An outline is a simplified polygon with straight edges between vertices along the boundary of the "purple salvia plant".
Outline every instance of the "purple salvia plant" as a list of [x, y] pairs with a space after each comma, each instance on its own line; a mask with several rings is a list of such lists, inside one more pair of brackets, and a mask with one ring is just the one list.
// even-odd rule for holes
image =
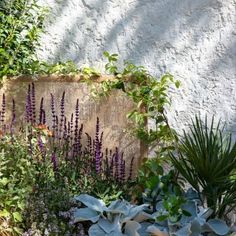
[[10, 127], [10, 132], [12, 136], [14, 132], [14, 127], [16, 120], [16, 114], [15, 101], [16, 100], [12, 99], [12, 117]]
[[77, 139], [77, 145], [76, 143], [77, 147], [77, 151], [78, 155], [81, 155], [82, 153], [82, 146], [81, 141], [83, 130], [83, 124], [81, 124], [81, 127], [80, 127]]
[[35, 92], [35, 87], [33, 82], [32, 85], [31, 98], [31, 102], [32, 116], [32, 123], [35, 124], [36, 122], [36, 107]]
[[92, 153], [92, 140], [91, 136], [87, 133], [85, 133], [85, 134], [87, 138], [86, 152], [84, 153], [90, 156], [94, 155]]
[[4, 93], [3, 92], [2, 99], [2, 103], [1, 118], [1, 122], [3, 131], [5, 131], [5, 123], [4, 125], [5, 119], [6, 105], [6, 98]]
[[53, 168], [54, 172], [57, 172], [58, 170], [58, 160], [56, 155], [56, 151], [55, 150], [52, 154], [51, 159], [52, 165], [53, 163]]
[[27, 122], [32, 124], [32, 106], [31, 101], [32, 103], [31, 98], [31, 87], [32, 86], [28, 85], [28, 89], [26, 103], [26, 120]]
[[119, 178], [120, 182], [124, 182], [125, 180], [125, 160], [123, 158], [123, 153], [121, 154], [120, 163], [120, 171]]
[[117, 180], [121, 179], [119, 177], [119, 163], [120, 155], [117, 147], [116, 147], [114, 155], [114, 159], [115, 163], [114, 162], [115, 170], [115, 176], [114, 176], [116, 180]]
[[55, 132], [56, 124], [56, 119], [55, 104], [55, 100], [53, 94], [52, 93], [50, 94], [51, 98], [51, 107], [52, 121], [52, 126], [53, 134]]
[[70, 121], [68, 121], [67, 124], [67, 139], [68, 143], [70, 143], [71, 129], [70, 131], [71, 127]]
[[132, 179], [133, 173], [133, 166], [134, 162], [134, 158], [133, 156], [130, 163], [130, 167], [128, 180], [130, 181]]
[[59, 133], [59, 139], [61, 139], [63, 126], [64, 122], [65, 114], [65, 90], [62, 95], [61, 101], [60, 104], [60, 118]]
[[63, 137], [64, 141], [67, 141], [68, 134], [67, 131], [67, 120], [65, 116], [64, 118], [64, 124], [63, 133]]
[[37, 142], [38, 140], [38, 146], [43, 158], [43, 160], [45, 160], [46, 152], [46, 150], [45, 150], [43, 142], [40, 136], [39, 135]]
[[44, 103], [44, 99], [42, 96], [40, 103], [39, 116], [39, 124], [42, 124], [43, 122], [43, 109]]
[[108, 161], [108, 150], [106, 147], [105, 154], [105, 156], [104, 160], [105, 158], [104, 169], [105, 177], [108, 179], [110, 176], [109, 159]]
[[73, 141], [73, 135], [74, 137], [73, 128], [73, 121], [74, 123], [73, 117], [73, 113], [71, 114], [70, 127], [70, 141], [72, 145]]
[[56, 114], [55, 119], [55, 135], [56, 139], [58, 136], [58, 128], [59, 120], [58, 122], [58, 117]]
[[77, 134], [78, 136], [78, 130], [79, 116], [79, 102], [78, 98], [76, 102], [75, 115], [75, 124], [74, 135], [74, 139], [76, 140], [74, 140], [76, 144]]
[[46, 113], [44, 109], [42, 111], [42, 120], [43, 124], [46, 124]]
[[[100, 118], [97, 118], [96, 129], [95, 140], [94, 145], [95, 143], [95, 165], [96, 173], [99, 174], [101, 170], [101, 163], [102, 151], [101, 153], [102, 144], [101, 139], [99, 139], [100, 128], [99, 119]], [[102, 135], [101, 133], [101, 137], [102, 139]]]
[[[114, 153], [110, 159], [110, 169], [109, 167], [110, 171], [110, 176], [113, 177], [114, 173], [114, 162], [115, 156]], [[110, 153], [112, 153], [111, 150]]]

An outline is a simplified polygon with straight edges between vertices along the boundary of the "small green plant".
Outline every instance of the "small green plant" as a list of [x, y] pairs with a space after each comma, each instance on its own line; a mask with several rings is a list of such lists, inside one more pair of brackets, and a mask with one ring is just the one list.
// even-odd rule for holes
[[25, 209], [27, 200], [32, 190], [32, 186], [34, 185], [36, 173], [36, 163], [32, 162], [32, 158], [29, 154], [28, 150], [27, 143], [22, 142], [12, 137], [5, 137], [0, 143], [0, 147], [1, 151], [0, 156], [0, 218], [4, 218], [8, 225], [0, 224], [0, 231], [15, 235], [21, 235], [23, 231], [22, 227], [23, 225], [23, 213]]
[[176, 171], [172, 170], [165, 174], [159, 159], [154, 158], [149, 160], [148, 160], [143, 164], [139, 170], [137, 185], [134, 192], [139, 195], [142, 191], [142, 199], [145, 203], [149, 203], [151, 207], [152, 212], [156, 212], [157, 209], [161, 207], [164, 211], [158, 211], [161, 213], [157, 218], [162, 221], [168, 219], [173, 222], [175, 222], [181, 219], [182, 215], [189, 215], [189, 213], [183, 210], [182, 206], [186, 201], [180, 184], [177, 180], [177, 175]]
[[214, 116], [209, 127], [207, 117], [203, 123], [197, 115], [194, 122], [192, 119], [192, 125], [188, 133], [184, 131], [184, 136], [180, 143], [178, 154], [180, 155], [171, 154], [171, 160], [173, 164], [179, 172], [192, 186], [202, 197], [202, 202], [207, 204], [207, 206], [213, 210], [212, 218], [216, 216], [220, 218], [225, 217], [236, 205], [236, 184], [235, 180], [236, 160], [236, 143], [232, 143], [230, 135], [224, 135], [224, 127], [222, 128], [220, 121], [215, 125]]
[[25, 0], [2, 0], [0, 3], [0, 80], [4, 77], [9, 75], [28, 74], [33, 74], [38, 68], [40, 63], [38, 61], [36, 55], [36, 49], [39, 44], [39, 35], [43, 28], [43, 23], [46, 11], [46, 9], [38, 5], [36, 0], [31, 1]]

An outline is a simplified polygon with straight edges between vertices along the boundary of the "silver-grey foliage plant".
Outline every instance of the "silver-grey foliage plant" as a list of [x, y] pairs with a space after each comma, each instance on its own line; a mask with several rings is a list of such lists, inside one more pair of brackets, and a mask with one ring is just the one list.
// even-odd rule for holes
[[[145, 204], [139, 206], [130, 204], [130, 203], [124, 200], [118, 200], [114, 201], [107, 207], [103, 201], [86, 194], [82, 194], [74, 198], [86, 207], [74, 208], [71, 210], [71, 223], [75, 223], [79, 222], [88, 221], [92, 222], [92, 224], [88, 231], [89, 236], [106, 236], [110, 235], [115, 236], [147, 236], [151, 235], [156, 236], [183, 236], [224, 235], [229, 235], [230, 229], [225, 222], [219, 219], [213, 219], [207, 220], [212, 211], [198, 206], [198, 201], [194, 199], [190, 199], [182, 206], [185, 210], [191, 213], [191, 216], [184, 216], [177, 222], [171, 222], [169, 219], [161, 222], [156, 220], [162, 213], [164, 209], [160, 201], [157, 206], [157, 212], [150, 214], [148, 213], [149, 205]], [[191, 192], [190, 196], [195, 192]]]

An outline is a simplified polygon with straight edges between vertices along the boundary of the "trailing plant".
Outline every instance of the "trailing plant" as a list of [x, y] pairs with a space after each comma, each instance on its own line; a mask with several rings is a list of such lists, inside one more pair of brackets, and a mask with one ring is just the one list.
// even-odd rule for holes
[[46, 12], [46, 9], [38, 5], [36, 0], [28, 1], [30, 0], [2, 0], [0, 3], [0, 79], [6, 76], [11, 75], [28, 74], [32, 74], [37, 71], [40, 63], [38, 62], [36, 54], [36, 49], [39, 44], [39, 35], [43, 28], [43, 23]]
[[213, 117], [209, 126], [207, 116], [204, 122], [202, 122], [199, 116], [196, 116], [191, 125], [189, 132], [184, 131], [183, 139], [180, 141], [180, 145], [178, 151], [179, 156], [171, 152], [171, 160], [173, 164], [179, 172], [192, 186], [198, 193], [203, 203], [213, 210], [212, 218], [216, 216], [220, 218], [226, 217], [227, 213], [236, 207], [236, 184], [235, 180], [236, 160], [236, 143], [232, 143], [231, 139], [231, 135], [226, 135], [220, 121], [215, 124], [214, 117]]
[[[165, 112], [165, 108], [170, 102], [167, 92], [172, 83], [178, 88], [180, 84], [179, 81], [175, 81], [172, 75], [168, 74], [163, 75], [159, 80], [149, 74], [143, 66], [135, 66], [134, 64], [126, 62], [124, 68], [121, 72], [117, 67], [118, 54], [109, 54], [108, 52], [104, 52], [104, 56], [109, 60], [105, 67], [107, 72], [115, 76], [115, 78], [111, 80], [101, 82], [100, 86], [93, 87], [92, 94], [101, 96], [108, 95], [111, 90], [116, 89], [121, 90], [129, 96], [135, 104], [135, 108], [127, 114], [128, 118], [134, 121], [135, 125], [134, 130], [133, 130], [136, 136], [149, 146], [150, 149], [157, 147], [156, 153], [159, 157], [163, 156], [167, 149], [169, 150], [173, 149], [173, 141], [177, 138], [174, 131], [170, 127]], [[153, 125], [149, 128], [147, 128], [148, 121]]]

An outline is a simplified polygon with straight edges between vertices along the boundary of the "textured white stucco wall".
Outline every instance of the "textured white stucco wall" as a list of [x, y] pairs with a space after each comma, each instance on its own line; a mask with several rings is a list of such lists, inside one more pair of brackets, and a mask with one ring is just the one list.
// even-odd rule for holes
[[41, 40], [43, 46], [39, 53], [40, 58], [50, 61], [54, 61], [71, 59], [80, 65], [86, 64], [91, 66], [100, 67], [105, 63], [101, 53], [106, 50], [113, 53], [119, 53], [121, 60], [129, 60], [137, 64], [146, 66], [151, 73], [159, 76], [166, 71], [173, 74], [175, 78], [180, 80], [182, 84], [181, 89], [172, 91], [173, 106], [168, 114], [171, 123], [178, 131], [186, 126], [192, 116], [200, 111], [203, 114], [214, 114], [226, 121], [230, 130], [236, 134], [236, 0], [40, 0], [42, 4], [51, 7], [51, 13], [47, 22], [46, 31]]

